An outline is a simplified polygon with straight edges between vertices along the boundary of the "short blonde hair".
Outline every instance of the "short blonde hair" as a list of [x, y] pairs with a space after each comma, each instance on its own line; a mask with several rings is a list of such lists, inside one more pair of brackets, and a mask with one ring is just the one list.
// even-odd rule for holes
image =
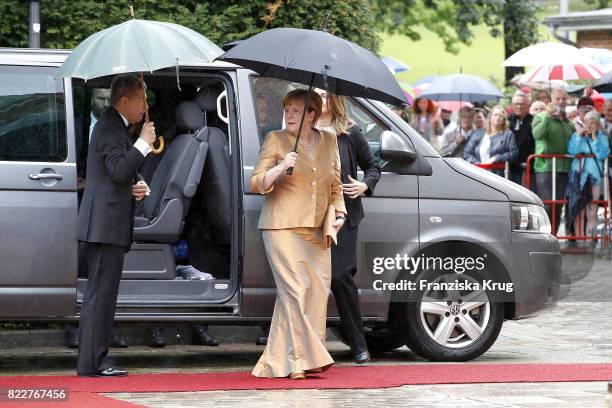
[[494, 114], [496, 111], [500, 111], [502, 114], [504, 118], [504, 123], [501, 130], [503, 132], [505, 132], [508, 128], [509, 127], [507, 114], [506, 110], [503, 106], [499, 105], [495, 105], [491, 110], [488, 115], [487, 119], [486, 128], [486, 133], [491, 136], [495, 133], [493, 133], [492, 118]]
[[[311, 92], [308, 101], [306, 105], [306, 109], [315, 113], [315, 116], [313, 122], [313, 126], [315, 125], [322, 112], [322, 108], [323, 104], [321, 96], [315, 92]], [[287, 106], [287, 104], [291, 102], [295, 102], [304, 103], [308, 91], [304, 89], [295, 89], [286, 94], [283, 99], [282, 104], [283, 108]]]
[[529, 110], [529, 114], [534, 115], [535, 109], [539, 109], [544, 110], [546, 109], [546, 105], [544, 102], [540, 101], [534, 101], [531, 105]]

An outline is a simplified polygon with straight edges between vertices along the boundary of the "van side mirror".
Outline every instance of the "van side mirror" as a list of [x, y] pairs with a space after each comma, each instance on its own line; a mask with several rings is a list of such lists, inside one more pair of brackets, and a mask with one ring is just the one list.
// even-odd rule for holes
[[416, 160], [417, 156], [416, 152], [412, 148], [404, 138], [391, 131], [383, 131], [381, 135], [380, 150], [380, 156], [383, 160], [393, 162], [405, 164], [411, 163]]

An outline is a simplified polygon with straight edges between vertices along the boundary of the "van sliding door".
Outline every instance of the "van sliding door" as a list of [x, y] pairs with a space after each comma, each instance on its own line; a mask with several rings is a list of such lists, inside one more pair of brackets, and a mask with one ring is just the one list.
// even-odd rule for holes
[[73, 122], [71, 114], [67, 115], [66, 106], [70, 106], [71, 92], [64, 90], [64, 80], [52, 78], [58, 68], [44, 67], [0, 66], [0, 318], [40, 318], [73, 315], [75, 311], [77, 256], [77, 244], [73, 237], [77, 212], [76, 173], [73, 142], [72, 133]]

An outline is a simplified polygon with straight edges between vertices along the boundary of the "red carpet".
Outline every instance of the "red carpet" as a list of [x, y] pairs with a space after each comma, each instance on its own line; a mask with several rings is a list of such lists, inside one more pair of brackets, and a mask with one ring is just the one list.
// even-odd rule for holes
[[74, 376], [0, 376], [0, 388], [67, 388], [72, 396], [75, 391], [96, 393], [111, 392], [164, 392], [249, 389], [317, 389], [384, 388], [405, 385], [431, 384], [541, 382], [612, 381], [612, 364], [476, 364], [442, 364], [390, 365], [334, 367], [326, 372], [301, 381], [296, 381], [283, 378], [265, 379], [252, 377], [249, 372], [224, 373], [133, 374], [123, 378], [81, 378]]
[[12, 402], [4, 402], [4, 400], [0, 401], [0, 408], [52, 408], [75, 407], [93, 407], [97, 408], [101, 407], [108, 408], [129, 408], [138, 407], [139, 405], [133, 404], [123, 401], [88, 392], [81, 392], [71, 391], [69, 394], [69, 399], [66, 401], [59, 401], [51, 402], [47, 401], [43, 402], [26, 401]]

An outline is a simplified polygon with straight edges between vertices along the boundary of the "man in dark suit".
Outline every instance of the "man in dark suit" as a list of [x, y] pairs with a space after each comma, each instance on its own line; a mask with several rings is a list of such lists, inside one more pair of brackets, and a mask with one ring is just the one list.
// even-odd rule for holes
[[[341, 177], [347, 212], [347, 218], [344, 227], [340, 229], [337, 239], [338, 245], [332, 247], [332, 277], [331, 288], [341, 320], [343, 332], [351, 348], [355, 362], [364, 363], [368, 361], [370, 357], [365, 339], [360, 310], [358, 291], [354, 281], [354, 277], [357, 271], [357, 251], [358, 226], [364, 215], [360, 196], [371, 196], [381, 176], [380, 168], [372, 154], [368, 143], [358, 126], [353, 126], [348, 132], [338, 135], [338, 146], [341, 163]], [[364, 178], [362, 182], [357, 180], [357, 165], [364, 171]]]
[[76, 374], [80, 376], [114, 376], [127, 375], [126, 371], [111, 367], [106, 360], [111, 336], [119, 284], [121, 277], [124, 255], [129, 249], [132, 239], [135, 200], [143, 199], [148, 190], [146, 183], [136, 181], [138, 167], [150, 151], [155, 138], [153, 122], [145, 124], [136, 143], [132, 144], [128, 131], [129, 124], [140, 122], [147, 108], [145, 96], [145, 85], [137, 76], [122, 75], [114, 78], [111, 87], [111, 106], [102, 115], [96, 124], [89, 144], [87, 164], [87, 181], [80, 208], [76, 234], [76, 239], [86, 243], [86, 247], [89, 275], [80, 317], [79, 334], [80, 339]]

